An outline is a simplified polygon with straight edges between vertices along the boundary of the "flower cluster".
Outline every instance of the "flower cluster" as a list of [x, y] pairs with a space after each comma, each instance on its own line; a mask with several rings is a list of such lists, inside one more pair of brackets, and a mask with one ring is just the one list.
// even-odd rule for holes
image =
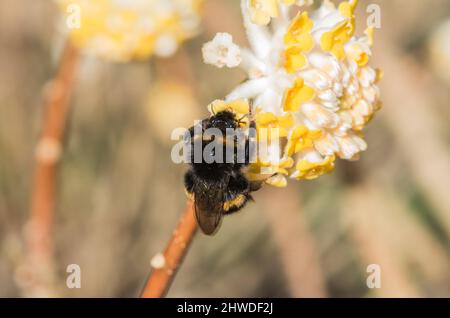
[[[373, 28], [368, 28], [362, 36], [355, 36], [355, 14], [356, 0], [344, 1], [337, 7], [327, 0], [316, 10], [306, 10], [309, 1], [279, 0], [242, 0], [243, 17], [251, 49], [240, 48], [233, 43], [231, 35], [221, 32], [210, 42], [205, 45], [203, 50], [205, 62], [220, 67], [241, 67], [248, 75], [248, 80], [237, 87], [226, 97], [225, 101], [251, 100], [252, 110], [258, 129], [277, 128], [279, 133], [268, 138], [268, 151], [265, 155], [258, 154], [258, 162], [250, 167], [248, 174], [250, 179], [259, 179], [276, 186], [285, 186], [289, 177], [300, 180], [311, 180], [333, 170], [336, 158], [348, 160], [357, 160], [360, 153], [368, 148], [361, 131], [381, 105], [377, 83], [382, 73], [368, 66], [373, 42]], [[297, 8], [297, 14], [292, 16], [292, 8]]]
[[68, 28], [73, 43], [87, 52], [106, 59], [116, 61], [128, 61], [134, 59], [144, 59], [154, 54], [163, 57], [173, 55], [180, 43], [196, 34], [200, 23], [199, 13], [202, 0], [56, 0], [61, 9], [66, 17], [74, 13], [74, 18], [79, 18], [78, 26]]

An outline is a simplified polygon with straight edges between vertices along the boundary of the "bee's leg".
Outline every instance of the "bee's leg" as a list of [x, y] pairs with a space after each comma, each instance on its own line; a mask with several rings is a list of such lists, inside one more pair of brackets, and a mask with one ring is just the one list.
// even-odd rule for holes
[[249, 127], [249, 134], [245, 144], [245, 165], [248, 165], [255, 160], [255, 153], [257, 149], [256, 146], [256, 123], [253, 121], [251, 121]]
[[226, 211], [226, 215], [229, 215], [240, 211], [248, 202], [253, 200], [253, 199], [250, 194], [246, 193], [244, 193], [237, 195], [232, 201], [226, 201], [224, 204], [224, 210]]
[[225, 193], [224, 204], [223, 208], [226, 214], [231, 214], [239, 211], [246, 205], [248, 201], [252, 199], [249, 193], [249, 184], [245, 177], [239, 174], [231, 177], [229, 182], [228, 187]]
[[245, 165], [247, 166], [250, 162], [250, 138], [248, 138], [245, 143]]
[[192, 170], [188, 170], [185, 175], [184, 178], [184, 182], [186, 194], [189, 199], [193, 200], [194, 198], [194, 174]]
[[263, 184], [263, 182], [261, 181], [252, 181], [254, 182], [250, 182], [250, 187], [249, 185], [250, 190], [248, 191], [253, 192], [260, 190], [262, 188]]

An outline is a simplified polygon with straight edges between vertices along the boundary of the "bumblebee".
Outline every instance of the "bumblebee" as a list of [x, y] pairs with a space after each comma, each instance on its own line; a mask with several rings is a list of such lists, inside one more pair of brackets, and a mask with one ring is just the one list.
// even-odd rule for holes
[[[190, 150], [190, 168], [185, 175], [185, 187], [187, 193], [194, 201], [196, 219], [202, 232], [207, 235], [214, 235], [217, 231], [224, 216], [240, 211], [252, 199], [251, 192], [255, 191], [260, 188], [260, 184], [249, 181], [245, 176], [244, 170], [249, 164], [253, 154], [250, 146], [254, 136], [250, 133], [255, 129], [255, 122], [250, 120], [248, 133], [242, 139], [235, 136], [229, 139], [226, 132], [239, 130], [243, 120], [238, 118], [235, 113], [226, 110], [214, 114], [209, 118], [202, 121], [197, 128], [191, 127], [188, 132], [187, 141]], [[194, 151], [196, 141], [201, 145], [202, 160], [196, 163]], [[211, 129], [220, 132], [221, 137], [207, 134]], [[216, 157], [213, 161], [207, 160], [206, 156]]]

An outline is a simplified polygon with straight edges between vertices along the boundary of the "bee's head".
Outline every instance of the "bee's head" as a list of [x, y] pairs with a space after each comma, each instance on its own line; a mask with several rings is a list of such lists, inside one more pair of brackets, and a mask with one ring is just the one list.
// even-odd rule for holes
[[[206, 178], [219, 178], [225, 173], [229, 173], [239, 165], [236, 162], [236, 146], [234, 142], [227, 139], [228, 130], [235, 130], [239, 128], [239, 121], [234, 113], [227, 111], [222, 111], [215, 114], [207, 119], [203, 120], [199, 131], [195, 134], [194, 127], [190, 128], [189, 134], [191, 138], [189, 138], [190, 150], [190, 163], [196, 173]], [[195, 160], [195, 150], [196, 142], [198, 146], [197, 151], [202, 158]], [[239, 133], [235, 131], [234, 133]]]
[[237, 129], [239, 124], [235, 114], [229, 111], [222, 111], [216, 114], [215, 114], [208, 119], [206, 121], [206, 127], [204, 128], [216, 128], [220, 130], [225, 134], [227, 128], [228, 129]]

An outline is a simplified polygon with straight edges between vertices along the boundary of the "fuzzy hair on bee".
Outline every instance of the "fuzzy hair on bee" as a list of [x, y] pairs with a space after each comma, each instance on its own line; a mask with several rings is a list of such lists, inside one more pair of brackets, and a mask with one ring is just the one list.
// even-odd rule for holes
[[[249, 181], [245, 176], [244, 170], [249, 164], [253, 154], [251, 144], [252, 134], [234, 134], [230, 136], [230, 132], [241, 131], [241, 118], [237, 118], [235, 113], [226, 110], [214, 114], [197, 125], [190, 128], [187, 137], [189, 149], [190, 168], [185, 175], [185, 188], [188, 195], [194, 202], [196, 219], [202, 232], [207, 235], [212, 235], [216, 233], [224, 216], [240, 211], [252, 199], [251, 192], [258, 190], [260, 185]], [[196, 158], [195, 149], [196, 145], [202, 156], [201, 161]], [[250, 122], [248, 131], [254, 131], [255, 125], [254, 120]]]

